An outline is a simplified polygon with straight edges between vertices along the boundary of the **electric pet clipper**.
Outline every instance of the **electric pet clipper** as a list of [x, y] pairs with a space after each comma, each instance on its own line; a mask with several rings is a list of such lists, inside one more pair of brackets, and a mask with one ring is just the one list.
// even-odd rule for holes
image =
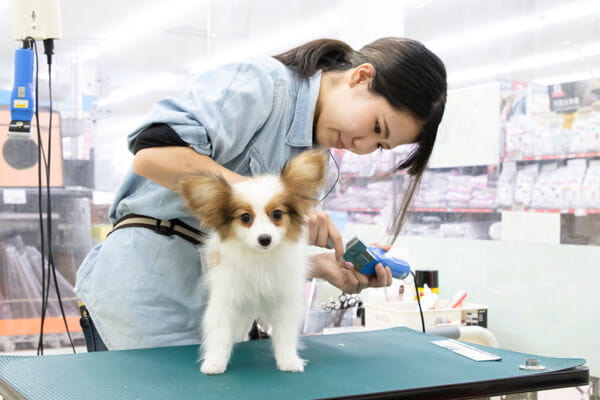
[[385, 267], [390, 267], [393, 278], [404, 279], [410, 274], [410, 267], [407, 262], [396, 257], [386, 255], [385, 251], [375, 246], [367, 246], [361, 241], [355, 237], [347, 243], [345, 252], [343, 256], [344, 260], [350, 262], [362, 273], [366, 275], [375, 275], [375, 267], [377, 263], [381, 263]]

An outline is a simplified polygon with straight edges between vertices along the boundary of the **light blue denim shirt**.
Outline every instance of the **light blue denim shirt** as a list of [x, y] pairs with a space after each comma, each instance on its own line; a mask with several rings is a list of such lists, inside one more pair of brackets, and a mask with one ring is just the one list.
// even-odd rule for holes
[[[245, 176], [267, 173], [278, 173], [287, 160], [313, 146], [313, 119], [320, 86], [320, 71], [306, 80], [275, 59], [267, 57], [244, 62], [228, 64], [203, 73], [194, 79], [189, 90], [182, 97], [162, 99], [155, 104], [145, 122], [127, 137], [130, 150], [139, 132], [153, 123], [167, 123], [194, 150], [213, 159], [228, 169]], [[201, 266], [196, 247], [177, 236], [164, 236], [143, 228], [129, 228], [116, 231], [93, 249], [80, 266], [77, 276], [76, 292], [87, 307], [101, 337], [109, 349], [118, 349], [191, 344], [198, 342], [204, 298], [201, 288]], [[109, 214], [113, 223], [122, 216], [132, 213], [163, 219], [178, 218], [197, 228], [198, 222], [186, 211], [178, 194], [134, 173], [130, 167]]]

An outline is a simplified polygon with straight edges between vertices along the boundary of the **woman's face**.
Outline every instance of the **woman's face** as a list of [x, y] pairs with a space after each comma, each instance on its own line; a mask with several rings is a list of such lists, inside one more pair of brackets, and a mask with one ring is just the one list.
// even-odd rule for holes
[[414, 117], [410, 113], [394, 109], [384, 97], [373, 95], [368, 89], [369, 81], [376, 71], [370, 63], [362, 65], [335, 75], [331, 73], [324, 73], [321, 82], [321, 88], [315, 112], [315, 140], [321, 147], [345, 149], [357, 154], [368, 154], [379, 148], [390, 149], [403, 144], [414, 143], [417, 139], [422, 129], [422, 123]]

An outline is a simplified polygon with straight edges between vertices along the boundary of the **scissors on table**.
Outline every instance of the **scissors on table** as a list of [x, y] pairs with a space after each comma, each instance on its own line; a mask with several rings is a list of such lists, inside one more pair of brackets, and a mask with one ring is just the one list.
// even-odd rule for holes
[[355, 295], [349, 295], [345, 293], [341, 293], [338, 298], [339, 302], [337, 302], [331, 298], [327, 303], [322, 303], [321, 307], [323, 310], [328, 312], [336, 310], [345, 310], [356, 306], [362, 304], [362, 301]]

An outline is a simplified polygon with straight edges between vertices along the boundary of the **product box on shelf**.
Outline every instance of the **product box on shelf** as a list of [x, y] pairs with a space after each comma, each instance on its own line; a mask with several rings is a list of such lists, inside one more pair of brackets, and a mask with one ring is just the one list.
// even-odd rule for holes
[[503, 83], [501, 91], [501, 121], [504, 143], [504, 160], [565, 159], [584, 155], [589, 156], [600, 155], [600, 78], [580, 81], [555, 84], [547, 86], [534, 85], [529, 83]]

